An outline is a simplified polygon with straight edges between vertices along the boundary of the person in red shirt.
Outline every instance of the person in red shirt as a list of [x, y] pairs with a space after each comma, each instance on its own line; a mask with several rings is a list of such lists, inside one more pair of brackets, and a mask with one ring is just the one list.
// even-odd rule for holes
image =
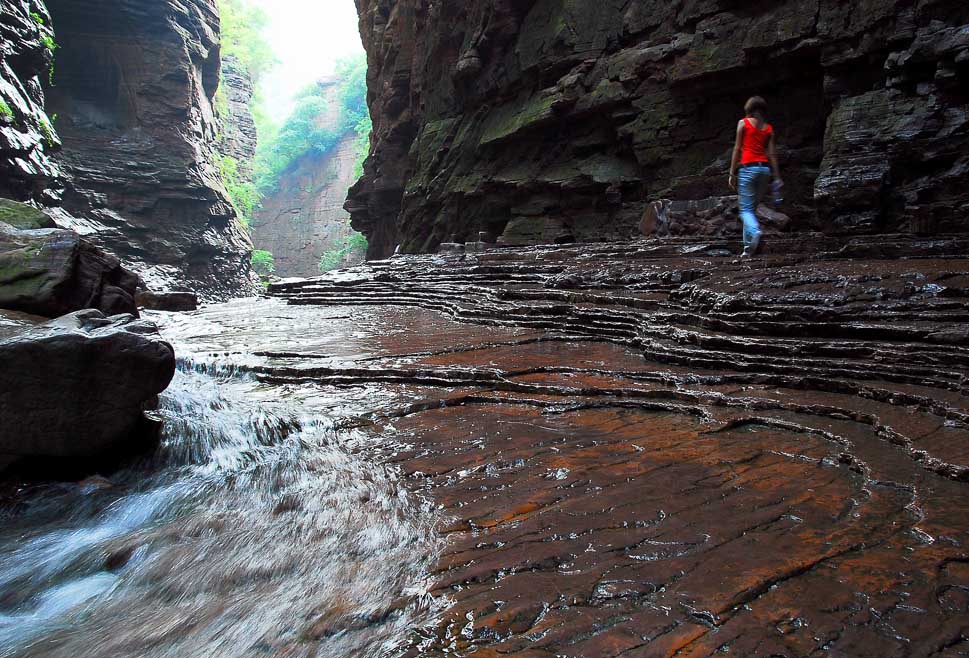
[[779, 188], [782, 184], [776, 153], [776, 141], [773, 126], [767, 122], [767, 103], [762, 97], [756, 96], [749, 99], [745, 105], [745, 118], [738, 123], [730, 171], [729, 187], [737, 192], [739, 182], [739, 204], [743, 227], [744, 257], [755, 256], [760, 245], [761, 231], [755, 212], [769, 186], [772, 172], [775, 186]]

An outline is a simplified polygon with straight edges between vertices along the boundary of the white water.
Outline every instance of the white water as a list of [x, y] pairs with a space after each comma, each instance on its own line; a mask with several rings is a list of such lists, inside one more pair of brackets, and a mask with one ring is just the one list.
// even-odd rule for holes
[[427, 620], [432, 609], [425, 578], [438, 547], [432, 510], [401, 488], [392, 472], [366, 459], [369, 436], [355, 431], [336, 431], [325, 418], [304, 417], [283, 402], [256, 402], [258, 384], [238, 376], [214, 377], [184, 363], [160, 405], [167, 430], [156, 454], [111, 476], [112, 487], [49, 484], [21, 494], [18, 505], [5, 510], [0, 538], [0, 656], [229, 658], [255, 655], [300, 657], [392, 655], [411, 629]]

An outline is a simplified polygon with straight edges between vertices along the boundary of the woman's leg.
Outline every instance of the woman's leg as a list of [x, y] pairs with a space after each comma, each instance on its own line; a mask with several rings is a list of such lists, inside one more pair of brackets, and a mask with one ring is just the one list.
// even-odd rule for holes
[[739, 200], [740, 214], [743, 225], [743, 235], [744, 251], [748, 256], [751, 250], [756, 248], [759, 241], [761, 230], [755, 213], [758, 201], [758, 195], [760, 182], [758, 168], [740, 168], [739, 175]]

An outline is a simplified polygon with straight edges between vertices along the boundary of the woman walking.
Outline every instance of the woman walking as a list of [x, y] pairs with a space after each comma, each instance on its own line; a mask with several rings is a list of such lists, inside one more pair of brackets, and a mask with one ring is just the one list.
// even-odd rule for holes
[[767, 121], [767, 103], [763, 98], [756, 96], [749, 99], [745, 105], [745, 118], [738, 123], [729, 179], [730, 188], [737, 191], [739, 170], [739, 197], [740, 213], [743, 224], [743, 237], [744, 249], [742, 257], [750, 257], [756, 254], [760, 244], [761, 230], [755, 212], [769, 185], [772, 171], [775, 185], [779, 188], [782, 184], [776, 153], [776, 145], [773, 127]]

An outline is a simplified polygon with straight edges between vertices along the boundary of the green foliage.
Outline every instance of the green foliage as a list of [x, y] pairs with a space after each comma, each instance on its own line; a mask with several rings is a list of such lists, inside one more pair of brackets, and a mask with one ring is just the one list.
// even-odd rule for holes
[[[363, 54], [339, 62], [336, 69], [337, 90], [315, 84], [304, 89], [296, 100], [296, 107], [284, 123], [276, 129], [260, 133], [260, 143], [256, 166], [257, 188], [264, 194], [276, 190], [281, 175], [300, 158], [314, 152], [322, 154], [328, 152], [348, 133], [365, 131], [369, 138], [369, 116], [366, 101], [366, 77], [367, 63]], [[333, 98], [338, 106], [334, 114], [330, 105]], [[330, 118], [335, 114], [336, 120]]]
[[8, 104], [4, 101], [0, 99], [0, 119], [5, 121], [9, 121], [14, 118], [14, 114], [12, 110]]
[[55, 41], [52, 35], [48, 34], [43, 34], [40, 38], [40, 42], [52, 53], [59, 47]]
[[269, 20], [268, 15], [261, 9], [250, 4], [245, 0], [218, 0], [221, 18], [222, 43], [221, 48], [222, 56], [234, 56], [248, 69], [256, 87], [262, 78], [277, 62], [275, 54], [263, 34]]
[[254, 183], [245, 179], [239, 172], [239, 162], [231, 156], [224, 156], [218, 159], [219, 170], [227, 191], [239, 217], [240, 222], [246, 229], [250, 229], [253, 212], [260, 201], [261, 197]]
[[44, 137], [45, 142], [48, 148], [54, 148], [58, 142], [53, 128], [50, 122], [45, 118], [40, 118], [40, 129]]
[[354, 146], [355, 158], [355, 162], [353, 172], [353, 178], [358, 179], [363, 176], [364, 170], [364, 163], [369, 154], [370, 146], [370, 137], [372, 130], [372, 120], [369, 114], [359, 121], [355, 129], [357, 134], [357, 138]]
[[350, 256], [357, 255], [362, 258], [366, 253], [368, 246], [367, 238], [363, 234], [352, 232], [344, 241], [342, 248], [325, 252], [320, 260], [319, 267], [322, 274], [342, 267]]
[[38, 25], [43, 26], [45, 25], [45, 21], [43, 17], [39, 13], [35, 12], [31, 12], [30, 15], [31, 19]]
[[253, 268], [260, 277], [266, 278], [274, 275], [275, 271], [274, 258], [271, 252], [263, 250], [253, 250], [251, 258], [251, 264]]

